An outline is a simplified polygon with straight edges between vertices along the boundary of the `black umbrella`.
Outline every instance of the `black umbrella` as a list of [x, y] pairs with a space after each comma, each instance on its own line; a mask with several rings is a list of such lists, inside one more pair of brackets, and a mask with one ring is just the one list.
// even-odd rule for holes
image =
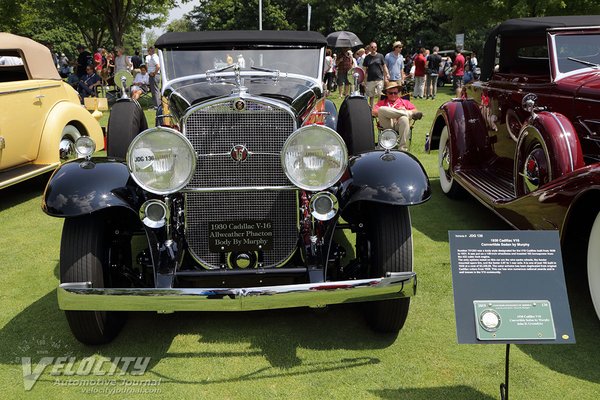
[[351, 48], [359, 46], [363, 44], [361, 40], [353, 33], [348, 31], [338, 31], [332, 33], [327, 36], [327, 43], [329, 47], [338, 48]]

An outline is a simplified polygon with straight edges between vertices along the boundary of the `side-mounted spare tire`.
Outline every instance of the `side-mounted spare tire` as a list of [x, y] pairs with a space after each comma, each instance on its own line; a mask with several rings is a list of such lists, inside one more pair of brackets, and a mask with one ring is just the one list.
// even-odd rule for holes
[[338, 115], [337, 130], [344, 140], [348, 149], [349, 155], [356, 155], [371, 150], [375, 148], [374, 132], [371, 108], [365, 98], [361, 97], [348, 97], [342, 104]]
[[148, 128], [147, 120], [142, 109], [136, 101], [130, 100], [122, 100], [115, 103], [111, 110], [107, 128], [107, 156], [121, 158], [125, 158], [129, 145], [135, 136]]

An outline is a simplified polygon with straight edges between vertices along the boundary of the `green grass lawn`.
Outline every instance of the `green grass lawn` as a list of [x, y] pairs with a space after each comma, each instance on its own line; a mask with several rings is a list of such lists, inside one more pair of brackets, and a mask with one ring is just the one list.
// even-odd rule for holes
[[[411, 208], [415, 266], [419, 281], [418, 293], [413, 299], [406, 324], [397, 339], [379, 335], [368, 330], [358, 306], [338, 306], [320, 310], [299, 309], [238, 313], [179, 313], [167, 315], [132, 313], [126, 326], [114, 342], [106, 346], [86, 347], [72, 337], [62, 312], [58, 310], [56, 292], [62, 220], [46, 216], [40, 209], [44, 178], [32, 180], [0, 191], [0, 295], [2, 310], [0, 314], [0, 399], [35, 398], [39, 399], [101, 397], [107, 394], [85, 394], [82, 381], [116, 379], [116, 389], [148, 390], [115, 395], [111, 398], [182, 399], [252, 399], [275, 398], [312, 399], [499, 399], [499, 385], [504, 379], [504, 345], [458, 345], [456, 340], [448, 238], [449, 229], [509, 229], [504, 223], [473, 199], [455, 201], [447, 199], [438, 187], [437, 152], [423, 153], [424, 139], [438, 106], [450, 98], [450, 88], [445, 87], [435, 100], [413, 101], [426, 116], [415, 125], [411, 151], [423, 162], [432, 183], [433, 198], [425, 204]], [[568, 279], [577, 345], [512, 345], [510, 387], [510, 399], [600, 399], [600, 325], [586, 296], [586, 287], [577, 274], [568, 273]], [[34, 365], [45, 356], [71, 356], [80, 361], [87, 357], [108, 358], [138, 356], [151, 357], [148, 371], [142, 376], [53, 376], [48, 366], [30, 392], [24, 390], [21, 357], [31, 357]], [[144, 380], [156, 380], [157, 386], [120, 386]], [[565, 265], [566, 270], [582, 269], [582, 265]], [[70, 386], [58, 385], [68, 378], [72, 378]], [[152, 125], [153, 113], [148, 113], [149, 121]]]

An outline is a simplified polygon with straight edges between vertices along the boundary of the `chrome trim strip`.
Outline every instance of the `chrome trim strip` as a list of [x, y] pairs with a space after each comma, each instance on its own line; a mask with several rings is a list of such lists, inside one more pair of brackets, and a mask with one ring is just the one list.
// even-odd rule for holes
[[315, 307], [332, 304], [405, 298], [415, 295], [417, 282], [415, 272], [394, 272], [389, 277], [368, 279], [289, 285], [241, 288], [169, 288], [165, 289], [149, 288], [91, 288], [90, 282], [62, 283], [57, 290], [59, 307], [64, 310], [141, 311], [171, 312], [178, 311], [241, 311], [311, 306]]
[[16, 93], [20, 93], [34, 91], [51, 88], [59, 87], [62, 85], [58, 84], [55, 84], [51, 85], [36, 87], [32, 87], [20, 89], [11, 90], [0, 92], [0, 95], [12, 94]]
[[558, 124], [560, 127], [563, 134], [563, 138], [564, 138], [566, 144], [567, 144], [570, 161], [571, 171], [575, 170], [574, 169], [574, 164], [571, 146], [567, 138], [568, 133], [561, 122], [556, 116], [554, 113], [549, 113], [552, 117]]
[[[321, 76], [317, 77], [317, 78], [306, 75], [284, 72], [280, 71], [279, 79], [287, 78], [304, 80], [309, 81], [317, 86], [322, 86]], [[167, 89], [172, 88], [172, 85], [176, 83], [196, 79], [205, 79], [208, 83], [208, 76], [204, 73], [199, 74], [194, 74], [176, 78], [168, 81], [165, 79], [163, 92]], [[264, 77], [268, 78], [272, 76], [272, 73], [255, 70], [250, 71], [246, 70], [240, 73], [241, 78]], [[227, 73], [222, 71], [223, 77], [234, 78], [235, 76], [233, 72]], [[219, 84], [218, 82], [213, 84]]]
[[254, 186], [252, 187], [221, 187], [199, 188], [186, 188], [179, 191], [183, 193], [190, 192], [203, 192], [242, 191], [280, 191], [299, 190], [299, 188], [292, 186]]

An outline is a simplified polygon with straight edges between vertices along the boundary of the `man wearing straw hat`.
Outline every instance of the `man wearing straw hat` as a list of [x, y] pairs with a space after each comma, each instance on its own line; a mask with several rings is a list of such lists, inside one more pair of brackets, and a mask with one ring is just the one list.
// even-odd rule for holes
[[418, 120], [422, 118], [423, 114], [417, 110], [413, 103], [400, 97], [401, 85], [397, 82], [388, 82], [385, 87], [384, 91], [386, 98], [379, 101], [373, 106], [372, 115], [378, 118], [378, 123], [382, 129], [392, 129], [399, 133], [399, 142], [398, 146], [400, 150], [408, 151], [408, 144], [410, 133], [410, 119]]

